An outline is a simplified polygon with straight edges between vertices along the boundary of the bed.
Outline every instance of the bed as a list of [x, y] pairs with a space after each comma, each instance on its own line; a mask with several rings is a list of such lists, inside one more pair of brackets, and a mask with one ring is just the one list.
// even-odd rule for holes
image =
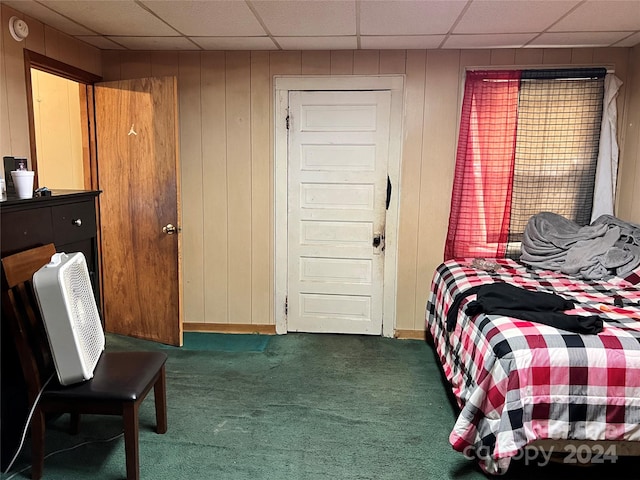
[[[449, 439], [453, 448], [471, 458], [477, 458], [483, 470], [491, 474], [506, 473], [512, 459], [531, 446], [543, 446], [579, 456], [578, 460], [588, 460], [599, 454], [601, 460], [623, 454], [640, 455], [640, 405], [640, 269], [636, 268], [623, 277], [593, 280], [572, 277], [558, 271], [538, 269], [511, 259], [500, 259], [484, 262], [469, 258], [444, 262], [435, 271], [426, 309], [426, 328], [460, 410]], [[537, 322], [498, 314], [465, 312], [476, 299], [479, 286], [503, 282], [528, 291], [553, 293], [573, 302], [574, 309], [563, 312], [569, 315], [602, 317], [602, 329], [598, 334], [575, 333]], [[572, 443], [591, 446], [589, 451], [562, 448]]]

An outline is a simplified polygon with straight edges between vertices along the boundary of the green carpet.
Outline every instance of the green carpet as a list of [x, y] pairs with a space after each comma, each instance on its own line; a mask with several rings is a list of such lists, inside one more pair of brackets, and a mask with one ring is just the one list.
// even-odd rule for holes
[[[183, 346], [179, 348], [186, 350], [207, 351], [230, 352], [263, 352], [267, 346], [272, 336], [266, 335], [244, 334], [225, 334], [209, 333], [185, 332], [183, 336]], [[172, 349], [176, 347], [167, 347], [166, 348]]]
[[[448, 437], [456, 416], [430, 346], [421, 341], [350, 335], [289, 334], [269, 337], [263, 351], [231, 351], [169, 348], [150, 342], [108, 335], [108, 350], [161, 349], [168, 354], [167, 373], [169, 431], [163, 435], [154, 434], [153, 395], [146, 399], [140, 410], [140, 478], [148, 480], [222, 479], [319, 480], [485, 479], [475, 464], [449, 447]], [[51, 455], [45, 461], [44, 478], [52, 480], [121, 479], [125, 478], [123, 437], [107, 442], [95, 442], [118, 435], [122, 428], [118, 417], [84, 416], [79, 436], [66, 434], [67, 418], [63, 416], [48, 425], [45, 449], [49, 454], [90, 441], [79, 448]], [[606, 475], [600, 468], [571, 469], [555, 465], [543, 469], [516, 465], [505, 478], [604, 478], [629, 478], [615, 465], [607, 465]], [[28, 478], [30, 446], [28, 441], [12, 472], [2, 475], [3, 480], [24, 468], [15, 478]], [[227, 339], [241, 344], [247, 339]]]

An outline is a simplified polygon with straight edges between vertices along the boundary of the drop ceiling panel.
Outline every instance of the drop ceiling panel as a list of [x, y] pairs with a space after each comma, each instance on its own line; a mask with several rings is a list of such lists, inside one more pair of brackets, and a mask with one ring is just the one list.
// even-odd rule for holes
[[361, 48], [366, 49], [378, 49], [382, 50], [387, 49], [434, 49], [439, 47], [445, 37], [444, 35], [425, 35], [419, 36], [361, 36]]
[[6, 4], [27, 15], [34, 18], [47, 25], [71, 35], [88, 35], [94, 33], [86, 28], [49, 9], [42, 5], [31, 0], [10, 0], [1, 2]]
[[355, 1], [324, 1], [320, 0], [308, 1], [293, 1], [285, 0], [277, 1], [255, 0], [251, 2], [256, 12], [265, 24], [271, 35], [278, 36], [301, 36], [356, 35], [356, 6]]
[[640, 33], [636, 33], [624, 39], [616, 44], [614, 45], [617, 47], [631, 47], [640, 44]]
[[528, 46], [539, 48], [561, 45], [567, 47], [583, 46], [596, 47], [608, 47], [629, 36], [630, 32], [580, 32], [576, 33], [545, 33], [534, 39]]
[[275, 39], [282, 48], [284, 50], [329, 50], [352, 49], [357, 49], [357, 41], [354, 36], [334, 37], [276, 37]]
[[187, 36], [258, 36], [265, 35], [265, 31], [245, 2], [231, 1], [166, 1], [144, 0], [144, 5], [151, 9], [154, 13], [181, 33]]
[[197, 44], [205, 50], [275, 50], [278, 48], [269, 37], [191, 37], [191, 40]]
[[550, 31], [604, 31], [608, 30], [621, 31], [635, 31], [640, 30], [640, 2], [633, 0], [615, 0], [595, 1], [591, 0], [584, 3], [564, 18], [550, 28]]
[[103, 36], [86, 36], [83, 35], [75, 37], [79, 40], [83, 41], [100, 49], [107, 50], [120, 50], [125, 49], [124, 47]]
[[119, 0], [101, 1], [86, 1], [48, 0], [45, 5], [53, 9], [95, 32], [105, 35], [142, 36], [162, 36], [179, 35], [176, 31], [146, 10], [132, 1]]
[[462, 11], [467, 2], [466, 0], [449, 0], [445, 1], [429, 0], [423, 1], [360, 1], [360, 34], [365, 35], [397, 35], [444, 34], [448, 32], [455, 21]]
[[512, 33], [539, 32], [545, 30], [560, 17], [568, 12], [580, 2], [574, 0], [556, 0], [552, 1], [546, 0], [517, 1], [509, 0], [487, 0], [479, 1], [475, 0], [470, 6], [454, 29], [452, 33]]
[[120, 36], [111, 38], [128, 49], [135, 50], [200, 50], [200, 48], [184, 37], [133, 37]]
[[477, 35], [451, 35], [447, 39], [442, 47], [446, 49], [455, 48], [467, 48], [471, 49], [480, 48], [521, 48], [534, 38], [536, 34], [481, 34]]

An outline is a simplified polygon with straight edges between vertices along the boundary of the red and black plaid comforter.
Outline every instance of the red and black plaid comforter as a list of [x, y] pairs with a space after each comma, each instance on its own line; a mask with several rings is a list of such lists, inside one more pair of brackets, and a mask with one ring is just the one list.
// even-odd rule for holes
[[[609, 281], [583, 281], [552, 271], [530, 269], [512, 260], [499, 259], [500, 268], [493, 273], [472, 268], [471, 261], [447, 261], [435, 271], [426, 312], [427, 329], [433, 338], [436, 349], [461, 410], [450, 437], [450, 442], [456, 450], [467, 453], [475, 451], [487, 471], [497, 473], [506, 471], [511, 458], [525, 445], [537, 439], [616, 440], [640, 441], [640, 302], [640, 277], [637, 271], [624, 279], [616, 278]], [[466, 304], [476, 298], [471, 294], [461, 302], [454, 331], [448, 332], [445, 326], [446, 316], [455, 297], [471, 287], [494, 282], [507, 282], [527, 289], [555, 293], [574, 301], [576, 309], [565, 312], [570, 314], [601, 315], [605, 321], [603, 331], [597, 335], [582, 335], [523, 320], [484, 314], [468, 317], [464, 312]], [[614, 296], [623, 297], [623, 308], [614, 306]]]

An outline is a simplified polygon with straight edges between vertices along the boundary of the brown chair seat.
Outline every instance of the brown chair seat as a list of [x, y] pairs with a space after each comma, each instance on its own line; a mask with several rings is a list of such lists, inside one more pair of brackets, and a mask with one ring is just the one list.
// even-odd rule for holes
[[167, 358], [166, 354], [159, 352], [136, 351], [130, 352], [114, 352], [104, 351], [101, 356], [95, 368], [93, 378], [83, 382], [65, 386], [60, 385], [52, 381], [42, 394], [44, 399], [63, 399], [67, 401], [135, 401], [141, 398], [147, 388], [154, 380], [154, 376], [163, 366]]

